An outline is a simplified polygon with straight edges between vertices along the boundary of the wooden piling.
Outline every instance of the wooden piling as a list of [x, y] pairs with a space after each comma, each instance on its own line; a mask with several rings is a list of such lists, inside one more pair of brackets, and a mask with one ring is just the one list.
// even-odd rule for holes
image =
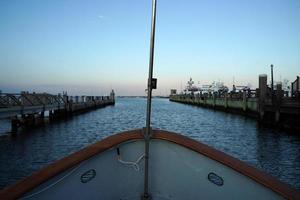
[[12, 133], [16, 133], [18, 131], [19, 123], [19, 118], [18, 120], [17, 116], [14, 116], [11, 120], [11, 131]]
[[280, 120], [280, 109], [282, 101], [282, 99], [284, 95], [284, 93], [282, 89], [282, 85], [281, 83], [277, 83], [276, 88], [276, 101], [274, 106], [276, 111], [275, 112], [275, 123], [278, 123]]
[[228, 107], [228, 95], [230, 94], [226, 93], [225, 93], [224, 98], [225, 98], [225, 102], [224, 106], [225, 104], [225, 109], [229, 108]]
[[262, 74], [260, 75], [259, 76], [259, 101], [258, 105], [260, 120], [263, 120], [264, 118], [265, 111], [264, 110], [265, 102], [267, 91], [267, 76], [266, 74]]
[[246, 90], [243, 90], [243, 111], [246, 112], [247, 107], [247, 103]]

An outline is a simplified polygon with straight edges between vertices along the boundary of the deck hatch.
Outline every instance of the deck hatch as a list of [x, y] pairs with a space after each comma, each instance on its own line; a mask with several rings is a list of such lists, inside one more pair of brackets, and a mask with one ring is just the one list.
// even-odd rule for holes
[[211, 171], [208, 175], [208, 180], [218, 186], [223, 186], [224, 182], [222, 178], [223, 177], [221, 177], [216, 174], [212, 172]]
[[93, 179], [96, 175], [96, 171], [93, 169], [91, 169], [87, 171], [81, 175], [81, 179], [80, 177], [82, 183], [86, 183]]

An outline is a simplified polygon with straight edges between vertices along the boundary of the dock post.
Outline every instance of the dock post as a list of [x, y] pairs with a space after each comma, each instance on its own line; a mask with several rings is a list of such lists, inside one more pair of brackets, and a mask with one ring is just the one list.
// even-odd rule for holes
[[45, 120], [44, 122], [45, 115], [45, 111], [41, 111], [41, 112], [36, 115], [38, 115], [36, 119], [36, 125], [40, 125], [44, 124]]
[[43, 113], [46, 111], [42, 111], [40, 114], [40, 118], [44, 119], [45, 114]]
[[275, 114], [275, 123], [277, 124], [279, 122], [280, 118], [280, 111], [276, 109]]
[[110, 94], [110, 100], [114, 105], [115, 103], [115, 93], [113, 89]]
[[54, 115], [53, 110], [49, 110], [49, 119], [50, 121], [54, 119]]
[[25, 128], [30, 128], [34, 127], [36, 122], [35, 118], [35, 114], [33, 113], [29, 114], [27, 114], [27, 115], [24, 119], [25, 124], [24, 122]]
[[263, 74], [259, 75], [259, 105], [258, 105], [260, 120], [263, 120], [264, 118], [264, 109], [266, 96], [267, 90], [267, 76], [266, 74]]
[[243, 111], [246, 112], [247, 108], [247, 103], [246, 90], [243, 90]]
[[275, 110], [276, 110], [275, 113], [275, 123], [278, 123], [280, 120], [280, 109], [282, 101], [282, 99], [284, 95], [284, 93], [282, 89], [282, 83], [277, 83], [276, 86], [276, 102], [275, 107], [276, 105]]
[[18, 116], [14, 116], [11, 120], [11, 131], [12, 133], [16, 133], [18, 130], [19, 125], [19, 121], [17, 117]]
[[224, 97], [225, 99], [225, 109], [227, 109], [228, 105], [228, 93], [226, 92]]
[[213, 106], [215, 109], [216, 101], [216, 95], [213, 91], [212, 96], [213, 94], [212, 98], [213, 96]]
[[271, 99], [272, 97], [271, 101], [272, 99], [272, 103], [273, 105], [274, 97], [274, 89], [273, 74], [273, 64], [271, 64], [270, 68], [271, 66]]
[[67, 116], [71, 116], [73, 113], [73, 99], [71, 96], [71, 100], [69, 102], [69, 107], [68, 111]]

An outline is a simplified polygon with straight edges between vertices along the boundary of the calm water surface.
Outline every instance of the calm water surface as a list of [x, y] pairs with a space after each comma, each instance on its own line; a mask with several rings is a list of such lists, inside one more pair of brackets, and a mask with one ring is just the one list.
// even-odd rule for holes
[[[295, 188], [300, 189], [300, 134], [293, 132], [287, 132], [266, 128], [260, 128], [255, 120], [245, 118], [241, 116], [196, 107], [170, 102], [166, 99], [153, 99], [152, 126], [155, 128], [168, 130], [180, 133], [207, 144], [227, 153], [248, 163], [266, 172], [291, 185]], [[44, 127], [25, 132], [12, 136], [4, 132], [10, 128], [9, 121], [0, 121], [0, 188], [7, 186], [43, 167], [86, 146], [104, 138], [117, 132], [145, 127], [145, 121], [146, 99], [140, 98], [120, 98], [116, 100], [116, 105], [93, 111], [74, 117], [70, 120], [47, 125]]]

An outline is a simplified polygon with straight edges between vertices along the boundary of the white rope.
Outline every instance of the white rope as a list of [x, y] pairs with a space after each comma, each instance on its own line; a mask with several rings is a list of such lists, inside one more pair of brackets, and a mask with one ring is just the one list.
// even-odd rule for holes
[[[22, 199], [27, 199], [35, 196], [49, 189], [59, 183], [66, 178], [72, 174], [85, 162], [81, 162], [78, 166], [74, 168], [68, 173], [53, 183], [47, 186], [39, 191], [36, 192], [31, 194], [24, 197], [19, 198]], [[134, 162], [128, 161], [124, 161], [122, 160], [120, 155], [118, 155], [118, 161], [123, 164], [132, 166], [136, 171], [138, 171], [140, 170], [139, 163], [145, 156], [145, 154], [143, 154]]]
[[21, 199], [27, 199], [39, 194], [49, 189], [57, 184], [69, 176], [79, 168], [84, 162], [81, 163], [76, 167], [73, 169], [68, 173], [62, 177], [58, 180], [42, 189], [41, 190], [27, 196], [20, 198]]
[[118, 161], [123, 164], [132, 166], [136, 171], [139, 171], [140, 169], [139, 165], [138, 165], [141, 160], [145, 157], [145, 154], [144, 154], [140, 156], [135, 162], [127, 161], [122, 160], [120, 155], [118, 155]]

